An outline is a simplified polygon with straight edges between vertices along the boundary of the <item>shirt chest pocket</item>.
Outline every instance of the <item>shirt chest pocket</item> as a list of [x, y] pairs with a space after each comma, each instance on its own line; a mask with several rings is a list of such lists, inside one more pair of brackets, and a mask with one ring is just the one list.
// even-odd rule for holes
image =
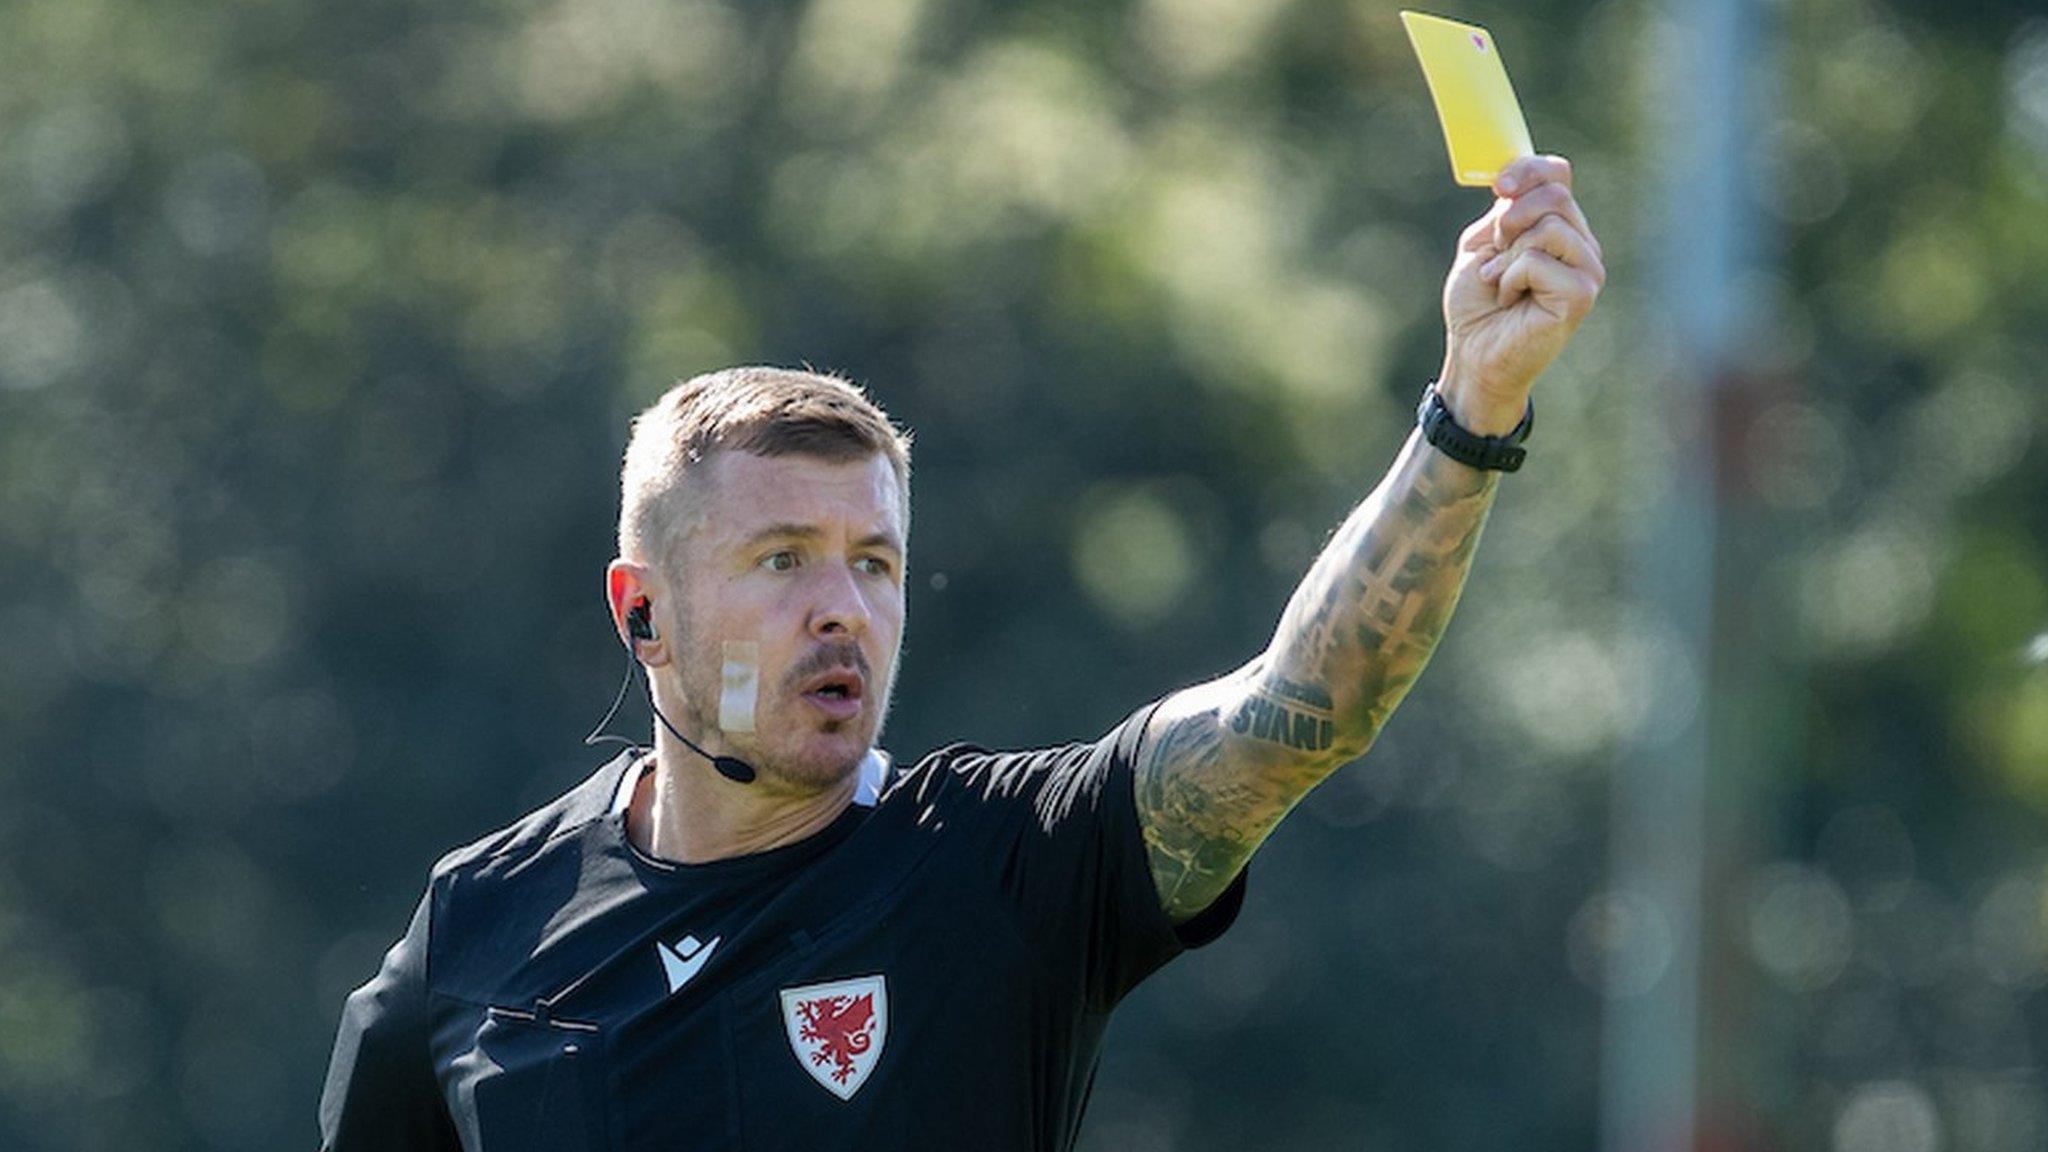
[[476, 1045], [463, 1061], [472, 1065], [462, 1077], [469, 1099], [457, 1102], [465, 1143], [484, 1152], [604, 1152], [609, 1148], [604, 1110], [603, 1035], [594, 1024], [545, 1018], [528, 1011], [491, 1006], [478, 1029]]

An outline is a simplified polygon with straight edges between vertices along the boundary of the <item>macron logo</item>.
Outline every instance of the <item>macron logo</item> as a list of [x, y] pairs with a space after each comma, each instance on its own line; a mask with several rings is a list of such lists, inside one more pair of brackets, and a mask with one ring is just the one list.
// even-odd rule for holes
[[673, 946], [657, 941], [657, 948], [662, 962], [670, 994], [677, 992], [693, 979], [708, 961], [722, 937], [714, 937], [709, 943], [700, 943], [694, 935], [686, 935]]

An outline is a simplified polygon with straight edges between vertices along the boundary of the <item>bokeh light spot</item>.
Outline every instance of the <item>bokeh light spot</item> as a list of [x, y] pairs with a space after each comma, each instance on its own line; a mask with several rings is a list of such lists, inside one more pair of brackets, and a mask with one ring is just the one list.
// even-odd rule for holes
[[1908, 1081], [1883, 1081], [1864, 1085], [1856, 1089], [1838, 1112], [1833, 1134], [1833, 1152], [1939, 1152], [1944, 1134], [1934, 1102], [1923, 1087]]
[[1616, 891], [1597, 893], [1587, 899], [1573, 915], [1567, 928], [1567, 958], [1573, 974], [1582, 982], [1609, 997], [1624, 998], [1642, 995], [1657, 987], [1674, 958], [1675, 942], [1668, 916], [1656, 902], [1638, 894]]
[[1772, 127], [1756, 144], [1752, 173], [1759, 199], [1772, 214], [1790, 224], [1811, 224], [1828, 218], [1844, 203], [1847, 191], [1844, 166], [1835, 144], [1824, 132], [1805, 122], [1785, 120]]
[[84, 325], [75, 306], [53, 281], [39, 279], [0, 290], [0, 388], [33, 389], [45, 387], [67, 376], [81, 361], [84, 354]]
[[1179, 513], [1151, 487], [1105, 484], [1091, 491], [1083, 504], [1073, 550], [1074, 570], [1084, 590], [1107, 614], [1134, 625], [1153, 623], [1173, 610], [1195, 576], [1195, 560], [1187, 527]]
[[1808, 639], [1820, 653], [1848, 657], [1866, 656], [1888, 648], [1924, 619], [1932, 603], [1936, 583], [1937, 539], [1931, 527], [1883, 520], [1852, 531], [1807, 556], [1800, 583], [1799, 604]]
[[1995, 981], [2004, 986], [2025, 989], [2039, 986], [2048, 974], [2048, 895], [2038, 874], [2024, 873], [2005, 877], [1979, 901], [1973, 918], [1972, 933], [1975, 955], [1980, 967]]
[[1833, 982], [1851, 957], [1854, 945], [1854, 925], [1848, 901], [1838, 885], [1826, 874], [1799, 864], [1782, 864], [1766, 870], [1756, 881], [1747, 919], [1750, 954], [1767, 973], [1784, 985], [1798, 991], [1815, 991]]
[[2048, 168], [2048, 21], [2035, 20], [2030, 22], [2008, 56], [2006, 68], [2008, 103], [2012, 113], [2008, 121], [2010, 129], [2031, 148], [2044, 168]]

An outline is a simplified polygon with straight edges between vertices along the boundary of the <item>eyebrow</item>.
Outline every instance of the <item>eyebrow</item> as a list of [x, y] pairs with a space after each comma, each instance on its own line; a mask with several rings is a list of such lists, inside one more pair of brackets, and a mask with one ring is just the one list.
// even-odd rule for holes
[[[788, 539], [814, 540], [823, 536], [823, 531], [818, 526], [789, 522], [768, 525], [747, 536], [742, 543], [742, 549], [750, 548], [771, 540]], [[854, 541], [854, 548], [884, 547], [899, 554], [903, 551], [901, 544], [893, 534], [886, 532], [876, 532]]]

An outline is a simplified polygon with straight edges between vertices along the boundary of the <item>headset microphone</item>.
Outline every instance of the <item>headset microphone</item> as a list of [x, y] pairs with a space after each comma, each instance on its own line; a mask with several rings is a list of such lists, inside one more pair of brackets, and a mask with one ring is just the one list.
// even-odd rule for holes
[[[665, 716], [654, 701], [654, 694], [650, 683], [649, 704], [654, 715], [666, 730], [686, 747], [708, 761], [720, 775], [736, 783], [745, 784], [753, 782], [757, 776], [756, 770], [746, 762], [728, 755], [712, 755], [684, 736]], [[626, 621], [629, 637], [634, 641], [651, 641], [657, 638], [648, 603], [641, 601], [628, 610]], [[586, 744], [599, 742], [599, 734], [616, 713], [631, 679], [633, 667], [638, 666], [637, 653], [629, 646], [629, 664], [617, 697], [604, 719], [586, 740]]]

